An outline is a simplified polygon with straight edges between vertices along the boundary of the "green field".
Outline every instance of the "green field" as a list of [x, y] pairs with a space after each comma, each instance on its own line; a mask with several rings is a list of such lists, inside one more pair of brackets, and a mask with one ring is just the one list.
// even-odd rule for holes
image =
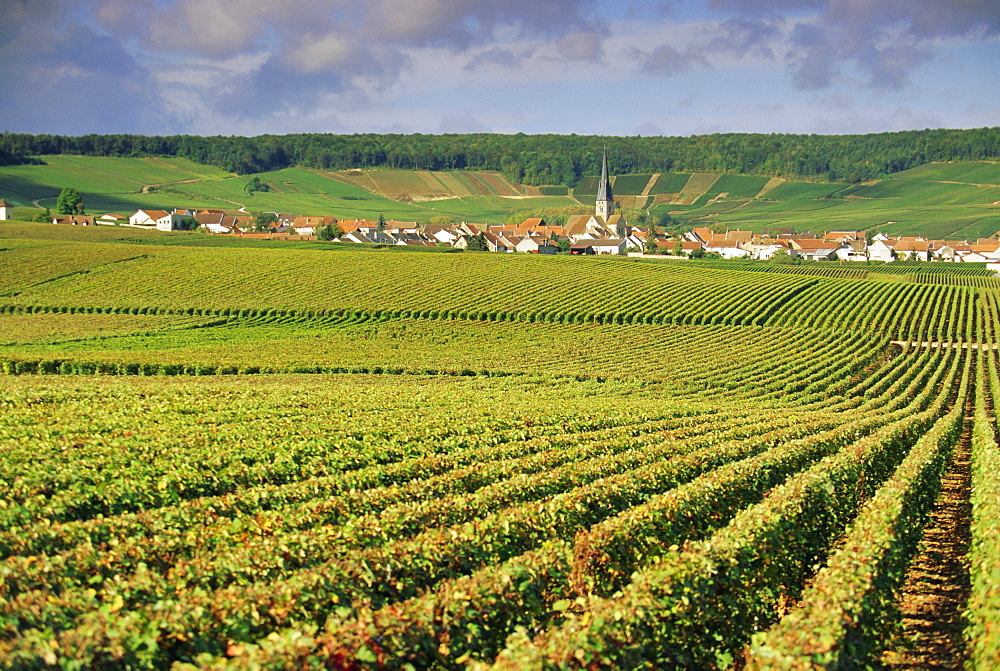
[[617, 176], [613, 181], [613, 191], [616, 196], [622, 196], [631, 195], [636, 196], [642, 193], [652, 176], [651, 174], [638, 174], [634, 175], [625, 175]]
[[164, 209], [212, 207], [233, 210], [290, 212], [296, 214], [375, 219], [381, 214], [390, 219], [425, 222], [434, 215], [448, 215], [457, 220], [502, 223], [511, 212], [546, 207], [565, 207], [577, 204], [573, 198], [525, 198], [522, 191], [494, 174], [465, 172], [441, 173], [387, 170], [333, 172], [294, 168], [256, 175], [271, 190], [247, 193], [248, 179], [179, 159], [122, 159], [83, 157], [45, 156], [45, 166], [0, 166], [0, 197], [16, 205], [15, 216], [29, 219], [46, 207], [53, 208], [60, 189], [71, 185], [83, 193], [88, 213], [129, 213], [140, 208]]
[[[965, 593], [943, 578], [932, 589], [957, 612], [968, 649], [947, 659], [955, 667], [989, 668], [1000, 653], [1000, 453], [996, 412], [1000, 397], [1000, 282], [977, 264], [777, 265], [461, 253], [332, 253], [344, 245], [253, 246], [219, 236], [0, 222], [0, 668], [242, 669], [247, 668], [734, 668], [754, 668], [869, 667], [909, 659], [951, 621], [935, 611], [924, 629], [907, 624], [921, 596], [914, 587], [928, 557], [921, 535], [943, 529], [933, 511], [938, 492], [971, 507], [972, 519], [945, 550], [970, 568]], [[281, 177], [325, 198], [323, 176], [296, 177], [294, 170]], [[971, 480], [943, 476], [961, 462], [971, 463]]]
[[680, 193], [686, 183], [690, 179], [691, 175], [687, 173], [662, 173], [650, 191], [650, 193], [654, 195], [675, 194]]
[[758, 194], [770, 178], [739, 175], [722, 175], [712, 186], [708, 193], [712, 195], [726, 194], [725, 197], [731, 199], [747, 199], [752, 198]]

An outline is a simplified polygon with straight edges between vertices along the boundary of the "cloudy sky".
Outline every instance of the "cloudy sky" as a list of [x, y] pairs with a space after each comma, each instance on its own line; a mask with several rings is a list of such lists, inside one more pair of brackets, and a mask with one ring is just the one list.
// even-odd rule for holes
[[504, 132], [622, 135], [684, 135], [723, 132], [856, 133], [944, 127], [964, 128], [1000, 125], [1000, 0], [0, 0], [0, 131], [67, 134], [112, 133], [230, 135], [305, 132]]

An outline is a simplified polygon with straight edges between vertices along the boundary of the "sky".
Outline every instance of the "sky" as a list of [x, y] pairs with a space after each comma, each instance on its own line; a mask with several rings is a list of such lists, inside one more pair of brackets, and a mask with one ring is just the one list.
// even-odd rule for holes
[[727, 132], [845, 134], [919, 129], [1000, 126], [1000, 0], [0, 0], [0, 131], [73, 135], [100, 133], [243, 135], [302, 133], [544, 133], [627, 136], [681, 136]]

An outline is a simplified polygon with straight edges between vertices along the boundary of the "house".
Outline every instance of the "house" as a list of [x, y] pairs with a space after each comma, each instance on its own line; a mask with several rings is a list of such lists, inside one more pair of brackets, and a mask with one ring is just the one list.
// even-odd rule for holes
[[905, 238], [887, 241], [886, 244], [892, 247], [898, 260], [925, 261], [931, 261], [932, 251], [931, 243], [924, 240]]
[[868, 259], [872, 261], [891, 262], [895, 260], [895, 253], [892, 247], [886, 243], [887, 238], [879, 234], [874, 237], [872, 243], [868, 245]]
[[715, 253], [725, 259], [740, 258], [746, 258], [751, 254], [742, 247], [752, 240], [752, 233], [736, 231], [724, 235], [714, 234], [710, 234], [708, 238], [705, 242], [704, 248], [707, 253]]
[[829, 231], [824, 234], [822, 240], [827, 242], [846, 243], [857, 241], [862, 241], [866, 239], [865, 232], [861, 231]]
[[534, 217], [525, 219], [522, 223], [516, 226], [516, 233], [521, 234], [527, 234], [540, 227], [545, 226], [544, 218], [536, 218]]
[[609, 235], [603, 224], [592, 214], [584, 215], [573, 215], [568, 218], [564, 228], [566, 235], [575, 241], [583, 239], [595, 239], [605, 237]]
[[376, 242], [370, 238], [359, 228], [343, 235], [340, 240], [344, 242], [350, 242], [360, 244], [373, 244]]
[[580, 254], [613, 255], [624, 255], [626, 251], [627, 240], [622, 238], [610, 238], [608, 239], [601, 239], [581, 241], [571, 246], [570, 252]]
[[868, 260], [868, 246], [864, 237], [858, 239], [846, 241], [842, 245], [836, 252], [838, 260], [849, 261], [863, 262]]
[[714, 235], [709, 227], [695, 227], [686, 236], [688, 240], [699, 242], [705, 244]]
[[337, 219], [333, 217], [309, 216], [297, 216], [290, 220], [286, 217], [276, 223], [283, 224], [289, 230], [293, 231], [299, 235], [315, 235], [317, 229], [329, 225], [333, 226], [337, 224]]
[[980, 252], [972, 251], [967, 252], [956, 259], [962, 262], [983, 263], [987, 263], [993, 260], [992, 258]]
[[796, 251], [798, 257], [808, 260], [835, 260], [837, 257], [837, 252], [841, 245], [840, 243], [832, 242], [826, 242], [822, 240], [793, 239], [790, 241], [791, 249]]
[[154, 227], [158, 219], [170, 214], [163, 210], [143, 210], [139, 209], [129, 217], [129, 225], [134, 226], [147, 226]]
[[985, 242], [981, 241], [976, 244], [970, 246], [972, 252], [980, 254], [989, 260], [994, 261], [1000, 261], [1000, 241], [994, 240], [988, 240]]
[[96, 220], [96, 223], [102, 225], [117, 225], [122, 224], [128, 221], [128, 217], [125, 215], [114, 213], [108, 213], [100, 215]]
[[436, 242], [451, 245], [459, 238], [459, 234], [450, 230], [450, 226], [438, 225], [428, 225], [424, 227], [422, 232], [425, 237], [432, 239]]
[[[680, 240], [681, 250], [681, 255], [686, 256], [690, 256], [693, 251], [703, 249], [703, 246], [701, 242], [688, 240]], [[677, 241], [661, 241], [657, 240], [657, 247], [660, 248], [660, 244], [661, 242], [665, 243], [667, 249], [672, 253], [676, 249]]]
[[0, 221], [12, 220], [13, 205], [2, 199], [0, 199]]
[[507, 251], [503, 241], [499, 235], [491, 231], [488, 230], [483, 233], [488, 250], [493, 252], [502, 251]]
[[437, 247], [438, 243], [428, 240], [409, 238], [405, 238], [399, 240], [396, 244], [397, 246], [416, 247]]
[[[134, 214], [129, 217], [129, 225], [133, 226], [154, 227], [158, 230], [167, 231], [178, 230], [182, 221], [191, 215], [187, 214], [171, 213], [161, 210], [137, 210]], [[180, 212], [188, 212], [186, 209]]]
[[[742, 245], [742, 249], [746, 251], [751, 259], [758, 260], [770, 260], [774, 255], [780, 251], [785, 251], [791, 254], [790, 243], [786, 240], [763, 237], [751, 241]], [[794, 255], [798, 255], [796, 251]]]
[[250, 216], [238, 216], [228, 215], [220, 210], [204, 210], [194, 215], [194, 219], [198, 222], [200, 228], [215, 234], [241, 233], [245, 230], [251, 230], [253, 226]]
[[59, 224], [79, 226], [95, 226], [95, 217], [88, 215], [58, 215], [52, 219], [52, 224]]
[[559, 248], [551, 239], [540, 236], [529, 236], [524, 237], [515, 247], [515, 251], [520, 252], [542, 254], [555, 254], [559, 252]]

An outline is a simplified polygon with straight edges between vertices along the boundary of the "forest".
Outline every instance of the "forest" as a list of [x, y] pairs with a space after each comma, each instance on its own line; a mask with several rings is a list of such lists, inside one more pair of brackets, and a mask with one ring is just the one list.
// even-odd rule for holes
[[990, 160], [1000, 158], [1000, 127], [973, 129], [932, 129], [859, 135], [810, 135], [730, 133], [682, 137], [645, 137], [501, 134], [365, 134], [343, 135], [319, 133], [253, 136], [150, 136], [123, 134], [70, 136], [0, 132], [0, 165], [39, 162], [39, 156], [61, 154], [116, 157], [170, 156], [183, 158], [244, 175], [297, 166], [319, 169], [375, 168], [380, 167], [419, 170], [495, 170], [517, 184], [575, 186], [582, 178], [599, 174], [602, 152], [607, 149], [611, 173], [619, 175], [662, 172], [711, 172], [776, 176], [855, 183], [876, 179], [934, 161]]

